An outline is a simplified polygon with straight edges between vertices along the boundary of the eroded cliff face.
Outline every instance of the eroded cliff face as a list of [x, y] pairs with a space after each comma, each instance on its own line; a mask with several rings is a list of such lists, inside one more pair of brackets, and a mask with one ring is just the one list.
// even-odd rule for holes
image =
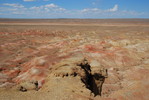
[[[42, 100], [48, 100], [50, 97], [50, 100], [96, 100], [148, 100], [149, 96], [149, 42], [148, 38], [144, 37], [133, 38], [131, 39], [128, 37], [110, 37], [100, 38], [97, 33], [93, 32], [83, 33], [76, 33], [73, 35], [69, 35], [63, 32], [57, 32], [50, 34], [45, 34], [39, 31], [40, 32], [35, 31], [33, 32], [28, 31], [23, 33], [1, 33], [1, 37], [6, 38], [11, 36], [16, 38], [12, 41], [8, 41], [1, 44], [0, 49], [1, 60], [0, 67], [0, 99], [5, 100], [11, 99], [14, 100], [27, 100], [31, 99]], [[21, 41], [17, 38], [22, 34]]]

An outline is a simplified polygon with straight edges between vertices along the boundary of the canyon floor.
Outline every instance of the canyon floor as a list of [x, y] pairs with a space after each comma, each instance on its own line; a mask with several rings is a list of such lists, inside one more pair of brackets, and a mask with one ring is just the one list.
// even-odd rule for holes
[[25, 19], [0, 19], [0, 100], [148, 100], [149, 98], [149, 19]]

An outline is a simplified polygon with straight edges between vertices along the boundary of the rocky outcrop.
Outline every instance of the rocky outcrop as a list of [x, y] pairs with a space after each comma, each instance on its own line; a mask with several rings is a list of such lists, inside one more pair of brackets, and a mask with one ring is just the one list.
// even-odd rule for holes
[[[84, 84], [85, 88], [88, 90], [90, 90], [90, 94], [93, 94], [94, 96], [99, 95], [101, 95], [102, 85], [103, 84], [105, 79], [107, 76], [107, 70], [105, 69], [103, 69], [99, 66], [97, 66], [98, 72], [97, 71], [95, 72], [93, 71], [92, 73], [92, 69], [95, 69], [91, 67], [93, 66], [90, 66], [89, 62], [85, 59], [84, 58], [76, 57], [77, 58], [72, 58], [63, 60], [59, 63], [55, 65], [54, 69], [49, 76], [51, 78], [52, 76], [52, 78], [56, 77], [63, 78], [67, 79], [67, 77], [74, 77], [75, 79], [75, 76], [78, 80], [79, 81], [83, 84]], [[72, 79], [73, 81], [73, 78]], [[50, 79], [49, 80], [50, 82]]]

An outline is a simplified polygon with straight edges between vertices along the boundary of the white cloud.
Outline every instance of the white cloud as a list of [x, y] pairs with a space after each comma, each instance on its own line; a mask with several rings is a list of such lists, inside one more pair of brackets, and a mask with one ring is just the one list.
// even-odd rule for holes
[[58, 6], [52, 3], [50, 4], [45, 5], [45, 7], [50, 8], [54, 8], [58, 7]]
[[101, 13], [114, 12], [118, 11], [118, 5], [114, 5], [114, 7], [109, 9], [104, 10], [97, 8], [86, 8], [80, 11], [83, 13]]
[[10, 3], [5, 3], [2, 5], [7, 6], [18, 8], [23, 8], [24, 6], [20, 4]]
[[149, 14], [139, 12], [133, 11], [128, 11], [118, 10], [118, 5], [114, 5], [114, 7], [109, 9], [90, 8], [86, 8], [78, 10], [75, 9], [73, 10], [66, 9], [59, 6], [55, 4], [51, 3], [52, 4], [47, 4], [38, 6], [34, 6], [27, 8], [27, 7], [20, 4], [10, 3], [4, 3], [2, 7], [0, 7], [0, 14], [2, 15], [6, 15], [4, 16], [9, 17], [8, 15], [14, 16], [18, 16], [19, 15], [20, 17], [33, 18], [119, 18], [129, 17], [142, 16], [149, 16]]
[[87, 8], [80, 10], [73, 15], [75, 15], [82, 16], [80, 17], [87, 18], [134, 18], [139, 16], [143, 16], [143, 17], [148, 15], [149, 17], [149, 14], [142, 12], [133, 11], [125, 10], [127, 11], [120, 10], [118, 9], [118, 5], [114, 5], [114, 7], [109, 9], [105, 9], [93, 8]]
[[60, 11], [66, 11], [66, 9], [62, 8], [57, 9]]
[[66, 9], [59, 7], [59, 6], [52, 3], [50, 4], [48, 4], [39, 6], [35, 6], [28, 8], [31, 10], [36, 10], [37, 12], [37, 10], [42, 12], [47, 11], [65, 11]]
[[118, 11], [118, 5], [116, 5], [118, 4], [114, 5], [114, 7], [110, 9], [109, 9], [106, 11], [113, 12]]
[[19, 12], [16, 11], [11, 13], [14, 14], [19, 15], [26, 14], [23, 12], [17, 11]]
[[97, 8], [87, 8], [80, 11], [83, 13], [90, 13], [97, 12], [101, 12], [101, 10]]
[[37, 0], [22, 0], [25, 2], [30, 2], [35, 1]]
[[39, 10], [43, 8], [43, 6], [38, 7], [34, 6], [29, 9], [34, 10]]

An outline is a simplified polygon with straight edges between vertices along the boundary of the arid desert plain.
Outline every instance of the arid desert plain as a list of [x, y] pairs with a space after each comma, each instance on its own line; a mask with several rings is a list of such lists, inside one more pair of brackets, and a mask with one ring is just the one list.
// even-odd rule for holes
[[0, 19], [0, 100], [149, 100], [149, 19]]

